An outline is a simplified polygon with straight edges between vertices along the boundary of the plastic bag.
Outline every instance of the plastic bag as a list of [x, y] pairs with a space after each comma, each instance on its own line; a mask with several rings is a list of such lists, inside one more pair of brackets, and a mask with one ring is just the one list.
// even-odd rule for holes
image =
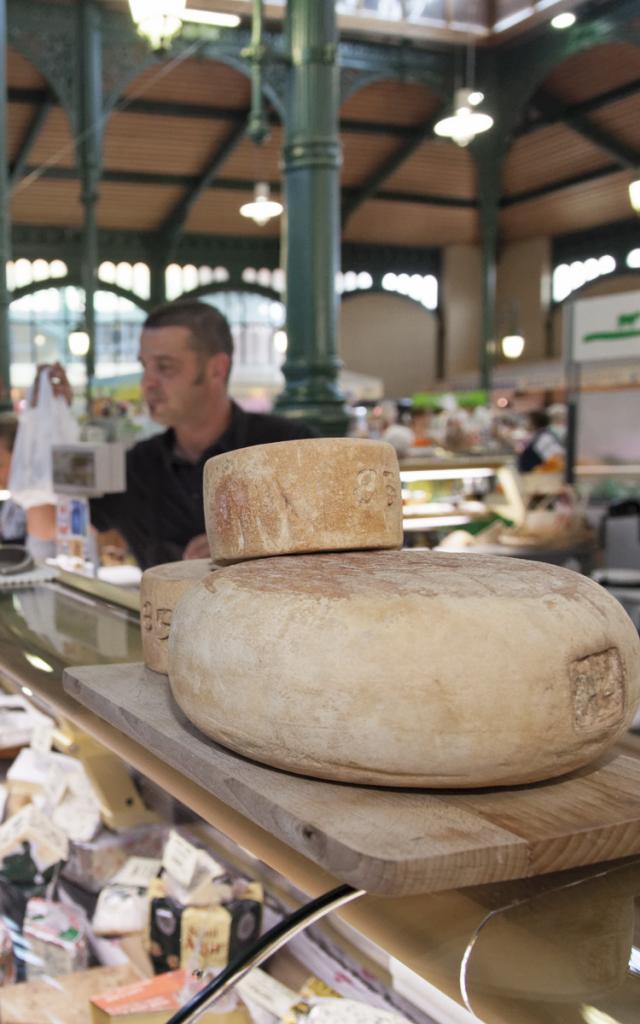
[[39, 375], [37, 405], [26, 410], [20, 419], [12, 456], [9, 487], [13, 500], [27, 510], [40, 505], [55, 504], [56, 496], [53, 488], [52, 467], [52, 446], [58, 444], [69, 444], [77, 442], [79, 435], [79, 428], [64, 398], [54, 396], [49, 374], [46, 370]]

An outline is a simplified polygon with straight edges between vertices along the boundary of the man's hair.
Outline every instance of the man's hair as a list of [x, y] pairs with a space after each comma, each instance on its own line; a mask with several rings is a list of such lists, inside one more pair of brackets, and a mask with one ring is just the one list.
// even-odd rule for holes
[[206, 303], [195, 300], [185, 300], [164, 304], [151, 311], [143, 324], [143, 329], [179, 326], [185, 327], [190, 333], [190, 348], [208, 357], [222, 352], [228, 355], [231, 363], [233, 356], [233, 340], [227, 319], [218, 309]]
[[18, 424], [18, 419], [13, 413], [2, 413], [0, 416], [0, 443], [3, 443], [10, 452], [12, 452], [14, 445]]

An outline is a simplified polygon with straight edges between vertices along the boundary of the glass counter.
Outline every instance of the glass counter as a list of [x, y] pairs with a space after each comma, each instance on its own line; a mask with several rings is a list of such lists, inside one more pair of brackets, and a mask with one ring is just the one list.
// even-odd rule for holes
[[[406, 898], [363, 897], [340, 912], [341, 921], [326, 925], [344, 938], [345, 921], [352, 943], [365, 956], [374, 948], [382, 974], [409, 1000], [407, 1012], [418, 1024], [464, 1024], [479, 1019], [490, 1024], [631, 1024], [640, 1021], [640, 857], [537, 878]], [[68, 665], [142, 660], [136, 611], [105, 601], [85, 580], [81, 592], [60, 581], [17, 590], [0, 589], [0, 675], [13, 686], [30, 690], [45, 703], [62, 693], [61, 672]], [[308, 865], [304, 885], [297, 867], [301, 857], [291, 852], [291, 872], [280, 862], [279, 872], [291, 894], [294, 886], [308, 895], [327, 889], [329, 880], [321, 870]], [[262, 830], [247, 828], [242, 845], [266, 863], [274, 863], [264, 851]], [[190, 794], [188, 779], [182, 793]], [[265, 867], [267, 886], [271, 870]], [[189, 804], [198, 811], [196, 798]]]

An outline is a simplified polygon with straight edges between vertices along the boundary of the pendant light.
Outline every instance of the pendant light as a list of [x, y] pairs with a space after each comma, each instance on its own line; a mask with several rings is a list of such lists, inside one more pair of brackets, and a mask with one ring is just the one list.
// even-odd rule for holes
[[500, 348], [504, 357], [511, 360], [518, 359], [523, 354], [525, 347], [525, 339], [519, 325], [519, 303], [515, 300], [511, 301], [502, 322], [506, 322], [507, 329], [504, 335], [501, 339]]
[[474, 110], [470, 97], [474, 96], [475, 91], [468, 88], [458, 88], [454, 95], [454, 114], [444, 118], [437, 122], [433, 129], [439, 137], [451, 138], [458, 146], [465, 147], [479, 134], [491, 128], [493, 124], [493, 118], [489, 115], [480, 111]]
[[466, 84], [455, 89], [453, 103], [453, 114], [439, 120], [434, 127], [435, 134], [441, 137], [452, 139], [459, 146], [466, 147], [477, 135], [490, 129], [493, 124], [493, 118], [488, 114], [475, 109], [484, 99], [483, 93], [474, 88], [473, 82], [474, 74], [474, 50], [471, 40], [467, 46], [466, 73]]
[[518, 359], [522, 354], [525, 347], [525, 338], [520, 334], [510, 334], [504, 336], [501, 341], [501, 347], [503, 355], [509, 359]]
[[269, 185], [264, 182], [259, 182], [255, 185], [253, 201], [243, 204], [240, 208], [240, 214], [245, 217], [251, 219], [260, 226], [264, 226], [269, 220], [280, 215], [283, 211], [283, 207], [280, 202], [270, 199], [270, 192]]
[[628, 188], [630, 204], [636, 213], [640, 214], [640, 176], [629, 184]]
[[193, 9], [186, 9], [186, 0], [129, 0], [131, 15], [139, 34], [147, 40], [153, 50], [167, 49], [185, 22], [210, 26], [231, 28], [239, 26], [241, 20], [238, 15]]
[[139, 34], [148, 41], [152, 49], [156, 50], [167, 48], [174, 37], [181, 29], [186, 0], [129, 0], [131, 15]]

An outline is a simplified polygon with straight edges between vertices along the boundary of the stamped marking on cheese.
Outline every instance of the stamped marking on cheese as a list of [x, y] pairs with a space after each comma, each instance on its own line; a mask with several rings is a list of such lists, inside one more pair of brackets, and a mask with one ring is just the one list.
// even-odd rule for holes
[[153, 623], [152, 606], [150, 601], [145, 601], [143, 604], [141, 614], [141, 621], [142, 629], [146, 632], [151, 632], [153, 628]]
[[387, 499], [387, 504], [389, 507], [394, 504], [398, 497], [398, 492], [394, 482], [397, 475], [389, 470], [383, 470], [383, 476], [384, 488]]
[[172, 618], [172, 610], [167, 608], [159, 608], [156, 612], [156, 628], [155, 632], [158, 639], [162, 640], [166, 640], [169, 635]]
[[372, 468], [365, 468], [358, 472], [356, 480], [355, 494], [356, 500], [359, 505], [369, 504], [373, 498], [377, 488], [378, 476], [376, 470]]
[[166, 608], [159, 608], [154, 611], [151, 601], [145, 601], [142, 607], [141, 618], [142, 629], [148, 633], [152, 632], [157, 639], [164, 640], [168, 639], [172, 618], [172, 609]]
[[622, 720], [625, 708], [625, 671], [618, 649], [612, 647], [606, 650], [575, 661], [569, 666], [575, 728], [577, 732], [583, 733], [610, 727]]
[[360, 470], [357, 475], [354, 493], [357, 502], [360, 506], [370, 504], [381, 486], [387, 507], [391, 507], [398, 500], [398, 490], [394, 483], [397, 474], [389, 470], [383, 470], [381, 474], [374, 468], [366, 468]]

